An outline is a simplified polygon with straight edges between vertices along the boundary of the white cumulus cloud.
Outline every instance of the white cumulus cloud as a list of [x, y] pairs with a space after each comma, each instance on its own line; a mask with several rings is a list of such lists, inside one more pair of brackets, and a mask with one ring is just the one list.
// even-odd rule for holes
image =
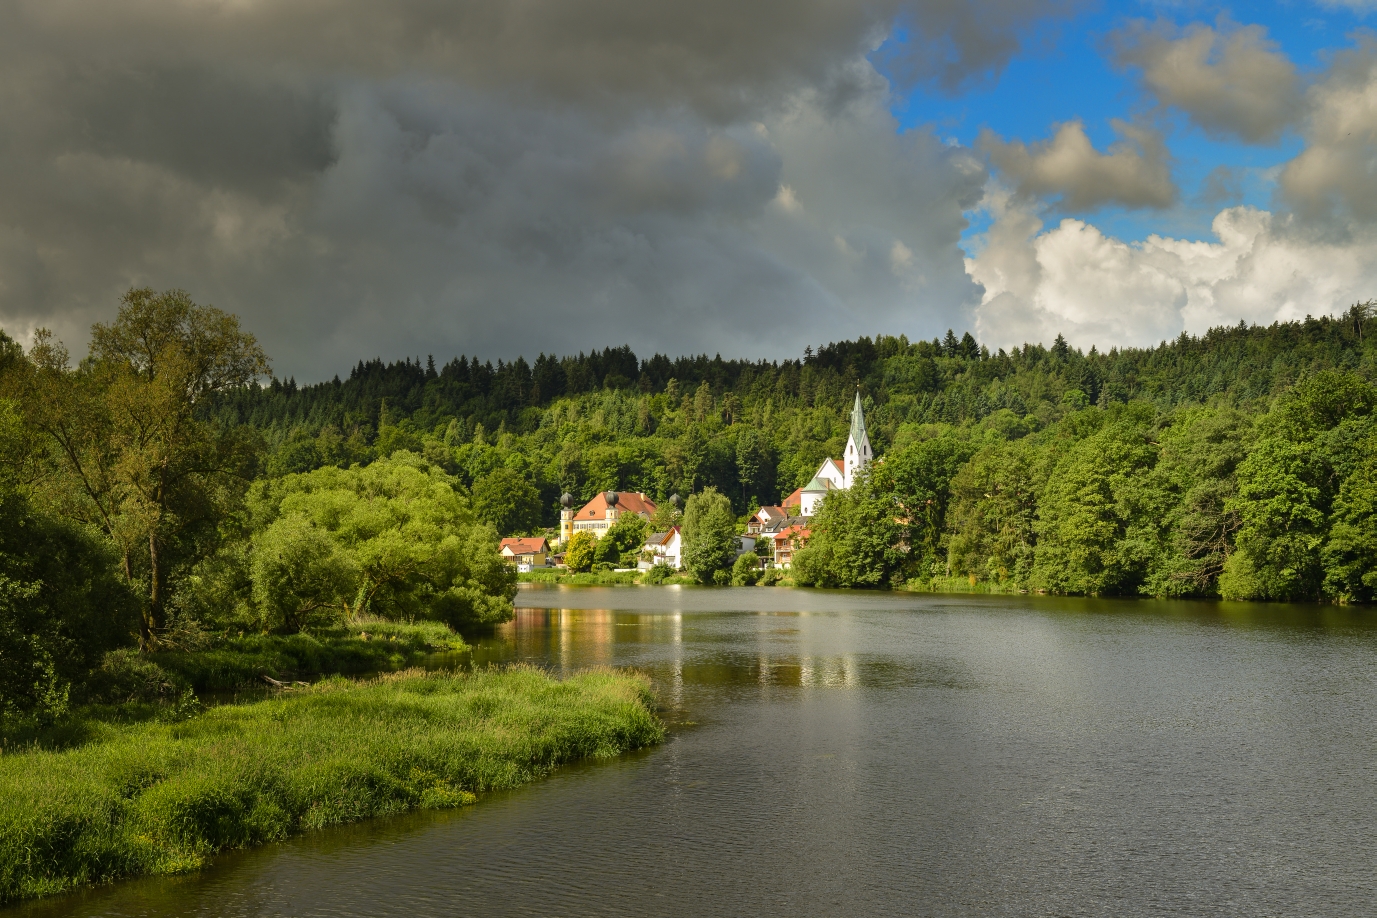
[[1067, 219], [1048, 231], [1029, 203], [993, 186], [984, 202], [994, 219], [980, 249], [967, 262], [970, 273], [986, 290], [975, 319], [981, 341], [1007, 347], [1030, 341], [1048, 341], [1061, 332], [1076, 346], [1151, 345], [1184, 332], [1201, 333], [1212, 327], [1246, 322], [1262, 324], [1339, 311], [1349, 304], [1371, 298], [1377, 289], [1377, 230], [1356, 226], [1342, 239], [1309, 230], [1294, 219], [1247, 207], [1223, 209], [1213, 220], [1214, 241], [1191, 241], [1153, 235], [1139, 243], [1125, 243], [1082, 221]]

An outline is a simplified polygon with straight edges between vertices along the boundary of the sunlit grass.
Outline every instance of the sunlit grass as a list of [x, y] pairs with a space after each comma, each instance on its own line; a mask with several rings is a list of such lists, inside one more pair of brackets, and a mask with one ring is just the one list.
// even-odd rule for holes
[[81, 885], [137, 875], [174, 873], [197, 868], [215, 851], [258, 844], [313, 829], [416, 808], [454, 807], [472, 803], [478, 793], [522, 785], [575, 758], [606, 758], [661, 740], [664, 729], [653, 712], [646, 679], [599, 670], [559, 681], [532, 669], [500, 671], [445, 675], [408, 670], [361, 683], [335, 678], [258, 703], [217, 707], [181, 723], [97, 724], [88, 743], [67, 751], [26, 751], [0, 756], [0, 902], [55, 893]]

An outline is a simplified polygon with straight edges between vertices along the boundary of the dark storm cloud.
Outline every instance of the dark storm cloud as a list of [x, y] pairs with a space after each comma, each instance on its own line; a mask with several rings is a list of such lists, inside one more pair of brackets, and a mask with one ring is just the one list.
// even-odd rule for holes
[[98, 4], [51, 0], [6, 4], [0, 20], [0, 324], [20, 333], [46, 323], [77, 344], [130, 283], [185, 287], [197, 298], [241, 313], [278, 359], [279, 371], [326, 377], [368, 354], [565, 351], [628, 341], [640, 350], [787, 354], [829, 337], [888, 330], [924, 333], [961, 322], [961, 311], [979, 298], [957, 247], [964, 210], [977, 202], [984, 173], [970, 156], [919, 130], [899, 137], [887, 109], [887, 86], [864, 59], [897, 17], [911, 23], [906, 74], [951, 85], [1008, 59], [1020, 27], [1052, 5], [1022, 0], [986, 3], [724, 2], [364, 2], [360, 0], [128, 0]]

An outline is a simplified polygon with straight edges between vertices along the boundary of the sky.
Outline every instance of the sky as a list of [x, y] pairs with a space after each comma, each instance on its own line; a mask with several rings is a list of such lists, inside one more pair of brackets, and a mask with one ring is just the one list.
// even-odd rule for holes
[[81, 354], [92, 322], [109, 321], [130, 286], [185, 289], [199, 302], [235, 312], [266, 347], [278, 375], [308, 381], [343, 375], [362, 358], [560, 355], [626, 343], [639, 353], [797, 358], [805, 346], [878, 333], [926, 337], [969, 330], [994, 349], [1064, 336], [1079, 348], [1147, 345], [1222, 324], [1267, 323], [1341, 311], [1377, 292], [1377, 0], [1229, 4], [1149, 0], [521, 0], [13, 0], [0, 6], [0, 325], [21, 342], [46, 326]]

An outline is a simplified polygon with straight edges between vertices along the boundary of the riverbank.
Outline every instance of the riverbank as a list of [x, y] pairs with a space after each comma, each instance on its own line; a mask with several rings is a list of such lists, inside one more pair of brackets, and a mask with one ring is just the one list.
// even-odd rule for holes
[[464, 639], [441, 622], [420, 621], [412, 623], [365, 620], [338, 627], [285, 636], [249, 634], [219, 639], [206, 647], [189, 652], [168, 651], [143, 655], [141, 659], [154, 664], [198, 692], [229, 690], [259, 682], [264, 675], [282, 681], [323, 674], [360, 674], [402, 669], [433, 653], [470, 650]]
[[212, 708], [178, 723], [94, 724], [84, 745], [63, 751], [34, 750], [0, 755], [0, 903], [57, 893], [82, 885], [141, 875], [170, 874], [193, 870], [218, 851], [260, 844], [314, 829], [413, 809], [463, 806], [484, 792], [517, 787], [575, 759], [608, 757], [658, 742], [665, 731], [653, 712], [647, 679], [599, 670], [559, 681], [530, 668], [444, 675], [406, 670], [361, 683], [335, 678], [255, 703]]

